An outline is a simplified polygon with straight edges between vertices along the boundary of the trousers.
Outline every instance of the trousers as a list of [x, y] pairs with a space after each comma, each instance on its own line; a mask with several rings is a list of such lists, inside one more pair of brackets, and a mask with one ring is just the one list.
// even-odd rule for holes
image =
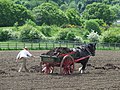
[[20, 72], [24, 69], [26, 72], [30, 72], [29, 71], [26, 66], [27, 58], [22, 57], [20, 60], [20, 67], [18, 71], [19, 72]]

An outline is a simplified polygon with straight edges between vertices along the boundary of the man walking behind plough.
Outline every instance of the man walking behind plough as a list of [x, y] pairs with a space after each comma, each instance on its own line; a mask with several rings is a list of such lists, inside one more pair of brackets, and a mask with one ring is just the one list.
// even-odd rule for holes
[[33, 55], [29, 52], [27, 47], [24, 47], [26, 48], [22, 48], [24, 49], [20, 51], [17, 56], [16, 59], [17, 63], [19, 61], [21, 65], [18, 71], [19, 72], [21, 72], [23, 68], [24, 68], [26, 72], [30, 72], [29, 71], [26, 66], [27, 59], [31, 57], [33, 57]]

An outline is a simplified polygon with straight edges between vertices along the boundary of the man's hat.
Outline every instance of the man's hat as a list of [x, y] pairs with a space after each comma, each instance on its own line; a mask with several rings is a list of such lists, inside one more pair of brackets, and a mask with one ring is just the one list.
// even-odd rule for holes
[[24, 48], [28, 49], [27, 48], [26, 45]]
[[26, 46], [23, 48], [27, 50], [28, 49]]

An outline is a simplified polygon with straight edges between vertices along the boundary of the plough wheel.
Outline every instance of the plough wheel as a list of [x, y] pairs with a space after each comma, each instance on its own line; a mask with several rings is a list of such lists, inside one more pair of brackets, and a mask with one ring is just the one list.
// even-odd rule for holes
[[41, 73], [48, 74], [53, 73], [54, 69], [55, 68], [48, 63], [46, 63], [40, 62], [40, 71]]
[[60, 74], [64, 75], [68, 75], [73, 73], [74, 69], [74, 60], [72, 56], [67, 55], [65, 56], [64, 56], [60, 65]]

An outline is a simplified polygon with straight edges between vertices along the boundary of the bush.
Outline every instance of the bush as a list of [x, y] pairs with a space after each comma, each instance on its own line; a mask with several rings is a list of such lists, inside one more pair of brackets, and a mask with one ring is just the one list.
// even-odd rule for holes
[[117, 37], [116, 35], [112, 34], [109, 32], [105, 33], [107, 34], [103, 34], [102, 41], [103, 42], [112, 43], [116, 42], [118, 38]]
[[84, 41], [82, 37], [78, 36], [75, 37], [75, 41], [76, 41], [80, 43], [84, 43]]
[[98, 36], [97, 32], [92, 31], [92, 32], [88, 34], [90, 35], [86, 35], [89, 37], [87, 37], [91, 42], [95, 42], [99, 40], [99, 34]]
[[57, 36], [56, 39], [57, 40], [63, 40], [76, 41], [83, 42], [83, 41], [82, 37], [76, 35], [74, 32], [66, 30], [67, 31], [63, 30], [65, 31], [60, 31]]
[[59, 40], [66, 40], [66, 38], [68, 31], [60, 31], [57, 36], [56, 39]]
[[115, 29], [112, 28], [110, 29], [109, 30], [102, 33], [101, 38], [101, 42], [115, 43], [120, 43], [120, 32], [119, 28], [113, 28]]
[[67, 33], [67, 35], [65, 39], [67, 40], [74, 41], [76, 37], [74, 33], [70, 31]]
[[0, 41], [6, 41], [10, 39], [11, 37], [12, 39], [12, 30], [10, 29], [3, 29], [1, 30], [0, 31]]
[[101, 19], [90, 19], [98, 23], [100, 27], [101, 26], [104, 26], [104, 24], [107, 24]]
[[27, 19], [25, 23], [26, 24], [27, 24], [31, 25], [35, 27], [36, 25], [37, 24], [30, 19]]
[[42, 33], [38, 32], [37, 28], [34, 27], [30, 25], [27, 24], [23, 26], [19, 29], [21, 29], [20, 36], [20, 40], [23, 41], [34, 41], [37, 42], [34, 40], [41, 40], [43, 37]]
[[99, 34], [101, 34], [101, 29], [100, 31], [99, 24], [94, 20], [87, 20], [85, 23], [85, 30], [86, 28], [89, 32], [93, 32], [91, 31], [93, 30]]
[[49, 26], [42, 26], [40, 30], [46, 37], [51, 37], [52, 28]]

